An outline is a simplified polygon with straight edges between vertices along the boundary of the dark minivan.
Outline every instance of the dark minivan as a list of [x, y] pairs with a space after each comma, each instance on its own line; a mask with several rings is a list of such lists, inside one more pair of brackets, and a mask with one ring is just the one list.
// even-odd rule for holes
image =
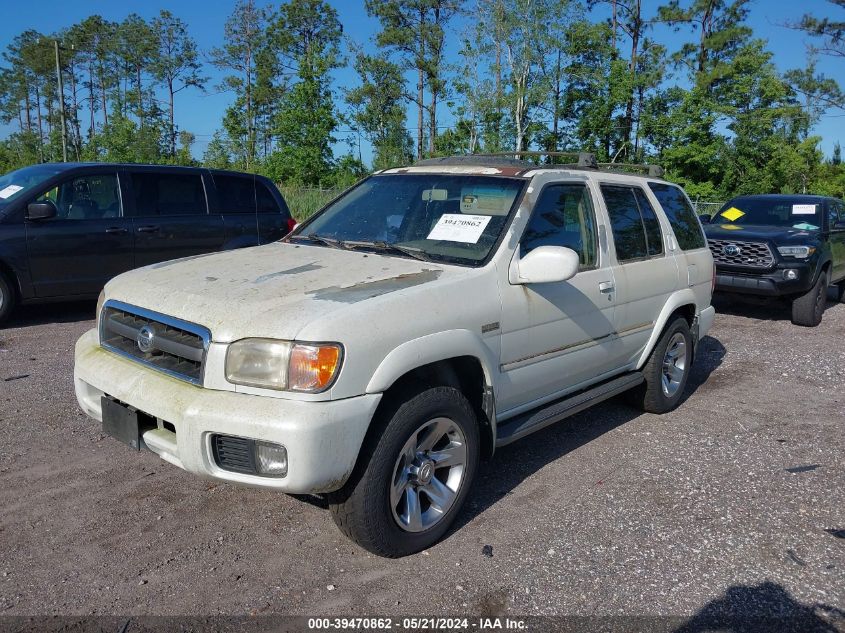
[[269, 179], [256, 175], [189, 167], [62, 163], [34, 165], [0, 176], [0, 324], [17, 304], [95, 298], [108, 280], [127, 270], [167, 260], [206, 253], [267, 243], [284, 237], [295, 225], [283, 196]]

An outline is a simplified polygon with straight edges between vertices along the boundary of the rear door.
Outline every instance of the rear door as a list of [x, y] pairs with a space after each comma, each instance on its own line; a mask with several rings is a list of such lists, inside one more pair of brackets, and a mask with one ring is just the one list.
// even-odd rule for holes
[[255, 245], [259, 243], [258, 232], [256, 196], [254, 177], [250, 175], [242, 175], [212, 173], [216, 194], [216, 212], [221, 216], [225, 232], [224, 243], [227, 249]]
[[26, 221], [26, 236], [30, 273], [36, 297], [42, 298], [95, 296], [109, 279], [134, 267], [132, 222], [125, 215], [119, 176], [116, 169], [94, 169], [90, 172], [71, 176], [37, 197], [38, 201], [51, 200], [59, 211], [55, 218], [39, 221]]
[[145, 170], [129, 170], [134, 235], [135, 239], [135, 264], [139, 266], [220, 250], [224, 242], [224, 227], [221, 215], [209, 215], [204, 178], [199, 170], [182, 169], [167, 171]]
[[616, 259], [613, 269], [617, 298], [617, 305], [614, 315], [617, 335], [622, 344], [626, 363], [634, 362], [643, 351], [655, 327], [659, 315], [669, 296], [679, 286], [679, 272], [675, 258], [667, 254], [663, 237], [664, 231], [651, 203], [641, 186], [625, 183], [603, 182], [600, 186], [601, 193], [610, 222]]

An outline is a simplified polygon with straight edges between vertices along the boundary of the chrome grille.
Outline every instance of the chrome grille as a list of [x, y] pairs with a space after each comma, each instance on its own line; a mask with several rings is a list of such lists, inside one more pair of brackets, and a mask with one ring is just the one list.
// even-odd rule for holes
[[100, 321], [100, 343], [105, 348], [169, 375], [196, 384], [202, 383], [203, 365], [210, 338], [210, 332], [204, 327], [117, 301], [107, 301], [102, 311]]
[[766, 243], [711, 239], [708, 239], [708, 244], [714, 259], [716, 263], [734, 266], [753, 268], [771, 268], [776, 261], [770, 248]]

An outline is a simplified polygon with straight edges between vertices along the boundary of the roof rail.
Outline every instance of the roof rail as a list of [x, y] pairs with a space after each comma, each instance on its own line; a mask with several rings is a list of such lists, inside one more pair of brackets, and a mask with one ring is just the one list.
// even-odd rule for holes
[[[664, 169], [659, 165], [624, 163], [598, 163], [593, 152], [558, 152], [536, 151], [515, 151], [511, 152], [505, 152], [481, 154], [475, 156], [504, 157], [523, 157], [536, 158], [549, 157], [553, 162], [537, 165], [531, 165], [535, 168], [550, 168], [597, 169], [597, 170], [642, 173], [650, 177], [661, 178], [665, 175]], [[554, 162], [555, 158], [567, 158], [575, 160], [564, 162]]]

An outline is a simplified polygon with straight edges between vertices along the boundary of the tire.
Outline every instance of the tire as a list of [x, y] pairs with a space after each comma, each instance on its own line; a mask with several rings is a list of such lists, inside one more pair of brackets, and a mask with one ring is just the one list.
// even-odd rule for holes
[[16, 296], [14, 287], [7, 277], [0, 271], [0, 326], [7, 320], [14, 308], [16, 303]]
[[826, 271], [822, 271], [816, 283], [810, 291], [792, 301], [792, 316], [791, 320], [793, 324], [802, 326], [811, 327], [817, 326], [821, 323], [826, 304], [827, 298], [828, 276]]
[[646, 412], [661, 414], [675, 409], [680, 402], [691, 371], [693, 358], [693, 342], [688, 322], [682, 317], [676, 317], [665, 329], [654, 348], [642, 371], [645, 381], [641, 386], [631, 392], [630, 399], [634, 405]]
[[[370, 552], [385, 557], [402, 557], [430, 547], [444, 535], [459, 512], [467, 496], [478, 467], [480, 445], [478, 422], [470, 404], [459, 390], [449, 387], [435, 387], [407, 394], [384, 407], [365, 443], [355, 471], [344, 487], [328, 496], [329, 508], [336, 524], [346, 536]], [[448, 456], [455, 464], [438, 467]], [[432, 459], [439, 453], [441, 460]], [[408, 508], [420, 510], [411, 513]]]

